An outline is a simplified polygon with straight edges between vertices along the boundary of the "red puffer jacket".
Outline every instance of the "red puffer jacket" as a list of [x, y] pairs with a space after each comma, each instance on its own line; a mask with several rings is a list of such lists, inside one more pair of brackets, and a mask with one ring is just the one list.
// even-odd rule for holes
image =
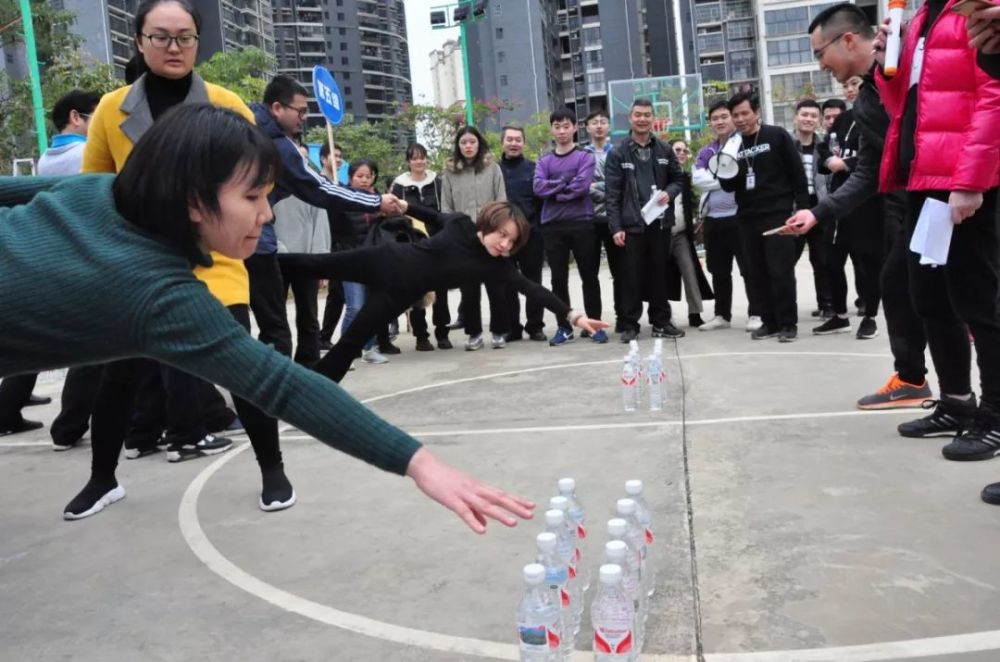
[[922, 71], [918, 85], [915, 154], [908, 181], [902, 181], [899, 169], [899, 149], [902, 117], [906, 101], [914, 52], [928, 16], [926, 5], [920, 8], [907, 28], [897, 75], [887, 80], [880, 71], [876, 77], [882, 101], [891, 119], [880, 169], [880, 191], [889, 192], [897, 190], [985, 191], [1000, 184], [1000, 83], [987, 75], [976, 65], [976, 51], [969, 47], [965, 18], [951, 9], [957, 0], [950, 0], [927, 35]]

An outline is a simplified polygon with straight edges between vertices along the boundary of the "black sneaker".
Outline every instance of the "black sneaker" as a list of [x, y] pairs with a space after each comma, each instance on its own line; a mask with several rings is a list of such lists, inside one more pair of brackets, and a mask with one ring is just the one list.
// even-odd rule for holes
[[259, 506], [261, 510], [271, 512], [289, 508], [295, 504], [297, 499], [294, 489], [283, 471], [283, 463], [276, 466], [262, 469], [262, 491], [259, 500]]
[[6, 424], [0, 425], [0, 436], [4, 436], [22, 433], [37, 430], [44, 427], [43, 423], [36, 421], [27, 420], [19, 417], [19, 420]]
[[24, 407], [38, 406], [50, 404], [53, 398], [45, 396], [39, 396], [31, 394], [28, 400], [24, 405]]
[[219, 437], [209, 434], [196, 443], [182, 444], [171, 444], [167, 450], [167, 461], [172, 462], [179, 462], [200, 457], [219, 454], [228, 450], [232, 447], [232, 441], [225, 437]]
[[653, 338], [672, 338], [676, 339], [685, 337], [686, 332], [676, 327], [672, 322], [669, 322], [662, 327], [653, 327], [651, 334]]
[[782, 343], [789, 343], [797, 341], [797, 326], [789, 325], [781, 328], [778, 335], [778, 341]]
[[627, 328], [620, 333], [620, 342], [623, 344], [627, 344], [634, 340], [638, 339], [639, 333], [637, 330]]
[[689, 326], [693, 328], [697, 328], [703, 326], [705, 323], [704, 319], [702, 318], [700, 314], [690, 314], [689, 317]]
[[330, 339], [321, 339], [319, 343], [319, 349], [322, 351], [329, 351], [333, 349], [333, 345]]
[[123, 499], [126, 491], [117, 482], [114, 477], [107, 479], [96, 479], [92, 477], [80, 493], [74, 497], [64, 509], [64, 520], [79, 520], [96, 514], [108, 506]]
[[529, 333], [529, 340], [537, 342], [546, 342], [548, 339], [547, 335], [542, 331], [537, 331]]
[[946, 459], [954, 461], [972, 461], [987, 460], [1000, 455], [1000, 413], [995, 412], [987, 404], [981, 404], [978, 409], [969, 428], [954, 438], [952, 442], [942, 448], [942, 454]]
[[135, 444], [128, 441], [125, 442], [124, 453], [126, 459], [131, 460], [139, 459], [168, 449], [170, 445], [162, 434], [159, 439], [152, 443]]
[[440, 338], [437, 341], [438, 348], [442, 350], [448, 350], [453, 348], [451, 341], [446, 337]]
[[753, 340], [768, 339], [780, 336], [780, 330], [776, 329], [773, 329], [766, 323], [751, 333], [751, 337]]
[[515, 333], [511, 332], [504, 335], [506, 343], [523, 341], [524, 337], [524, 332], [519, 332]]
[[850, 332], [852, 327], [849, 319], [845, 317], [834, 316], [818, 326], [812, 329], [812, 333], [816, 335], [827, 335]]
[[953, 437], [959, 435], [965, 430], [969, 428], [976, 413], [976, 400], [974, 395], [969, 401], [957, 400], [953, 398], [943, 398], [939, 400], [928, 400], [923, 403], [922, 407], [926, 409], [934, 408], [931, 414], [923, 418], [902, 423], [896, 428], [901, 436], [910, 438]]
[[878, 334], [878, 330], [877, 325], [874, 319], [870, 317], [864, 317], [860, 323], [856, 336], [858, 340], [875, 338]]
[[434, 347], [428, 338], [419, 338], [416, 340], [415, 347], [416, 351], [433, 351]]
[[396, 355], [401, 354], [400, 348], [396, 346], [390, 342], [391, 343], [385, 344], [379, 344], [378, 347], [379, 352], [384, 355]]
[[994, 505], [1000, 505], [1000, 483], [994, 483], [986, 486], [981, 493], [981, 497], [984, 502]]
[[831, 308], [822, 308], [819, 312], [818, 317], [823, 320], [831, 319], [836, 316], [835, 311]]

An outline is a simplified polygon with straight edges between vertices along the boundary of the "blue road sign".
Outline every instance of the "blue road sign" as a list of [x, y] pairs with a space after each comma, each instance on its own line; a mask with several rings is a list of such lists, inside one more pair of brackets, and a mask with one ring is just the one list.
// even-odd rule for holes
[[334, 125], [339, 125], [343, 119], [344, 113], [344, 99], [331, 73], [324, 67], [318, 65], [314, 67], [313, 74], [314, 91], [320, 110], [330, 123]]

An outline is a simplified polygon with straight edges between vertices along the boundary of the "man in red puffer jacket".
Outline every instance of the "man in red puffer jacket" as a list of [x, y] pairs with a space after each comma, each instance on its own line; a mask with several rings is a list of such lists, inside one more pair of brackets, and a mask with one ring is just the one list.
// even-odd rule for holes
[[[951, 9], [956, 0], [927, 0], [905, 30], [897, 75], [888, 79], [880, 71], [877, 80], [882, 100], [891, 120], [880, 169], [880, 191], [907, 190], [907, 223], [911, 235], [927, 198], [948, 203], [954, 228], [946, 266], [938, 267], [921, 265], [917, 254], [910, 253], [910, 286], [915, 309], [924, 322], [932, 357], [940, 382], [941, 397], [930, 416], [899, 425], [899, 433], [909, 437], [954, 436], [954, 440], [941, 450], [949, 460], [984, 460], [1000, 455], [1000, 244], [997, 225], [997, 187], [1000, 182], [1000, 84], [976, 66], [977, 51], [970, 47], [965, 18]], [[981, 402], [978, 407], [970, 382], [971, 355], [966, 324], [974, 336], [982, 387]], [[876, 45], [884, 45], [885, 27]]]

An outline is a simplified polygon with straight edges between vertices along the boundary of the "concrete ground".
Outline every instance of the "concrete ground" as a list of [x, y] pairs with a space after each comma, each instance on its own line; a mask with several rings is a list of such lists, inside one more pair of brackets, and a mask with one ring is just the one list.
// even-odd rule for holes
[[[884, 333], [874, 340], [811, 336], [812, 283], [805, 259], [800, 274], [800, 342], [751, 341], [743, 330], [745, 303], [737, 303], [736, 328], [667, 341], [668, 404], [662, 412], [623, 413], [618, 381], [622, 345], [578, 341], [562, 348], [524, 341], [500, 351], [416, 353], [406, 333], [397, 341], [405, 352], [384, 366], [359, 365], [343, 385], [388, 419], [415, 434], [444, 459], [492, 483], [545, 503], [560, 476], [574, 475], [591, 524], [583, 561], [595, 575], [608, 516], [626, 478], [642, 478], [655, 514], [657, 583], [644, 659], [713, 661], [1000, 660], [1000, 570], [993, 553], [1000, 545], [1000, 511], [978, 501], [980, 487], [1000, 478], [1000, 463], [950, 464], [940, 456], [941, 441], [913, 441], [896, 436], [895, 426], [915, 412], [860, 413], [854, 400], [884, 383], [892, 368]], [[532, 561], [538, 519], [476, 537], [448, 512], [423, 498], [408, 480], [380, 473], [290, 430], [282, 436], [286, 468], [300, 498], [295, 508], [265, 514], [255, 507], [260, 478], [246, 443], [219, 457], [169, 466], [160, 455], [122, 463], [119, 475], [129, 497], [90, 520], [63, 522], [60, 509], [87, 480], [89, 450], [53, 454], [46, 431], [0, 439], [0, 531], [0, 660], [149, 661], [226, 660], [421, 660], [517, 659], [512, 634], [522, 564]], [[36, 391], [59, 397], [59, 374], [49, 374]], [[55, 404], [25, 412], [50, 424]], [[576, 648], [589, 649], [588, 616]]]

